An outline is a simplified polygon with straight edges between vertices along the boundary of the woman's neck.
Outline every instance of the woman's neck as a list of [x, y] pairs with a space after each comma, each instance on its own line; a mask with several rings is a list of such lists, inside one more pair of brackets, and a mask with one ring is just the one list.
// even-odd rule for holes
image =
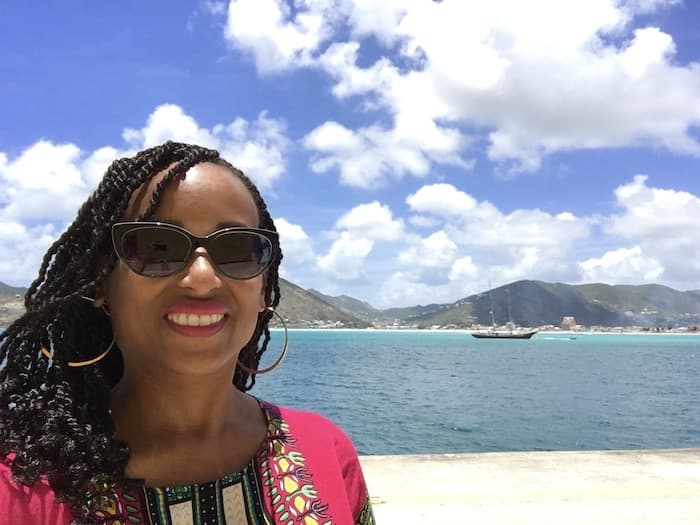
[[266, 435], [266, 419], [256, 399], [237, 390], [231, 383], [230, 377], [166, 378], [149, 378], [140, 373], [139, 377], [125, 376], [113, 390], [111, 399], [112, 415], [118, 437], [129, 445], [130, 457], [126, 472], [128, 477], [146, 480], [147, 485], [160, 486], [208, 481], [242, 469], [258, 450]]
[[229, 428], [249, 419], [251, 403], [250, 397], [237, 390], [232, 384], [231, 377], [226, 374], [203, 376], [167, 376], [151, 377], [148, 373], [141, 372], [137, 374], [126, 374], [112, 391], [111, 402], [112, 415], [118, 434], [136, 425], [139, 436], [155, 438], [164, 434], [171, 436], [185, 435], [212, 436], [224, 432]]

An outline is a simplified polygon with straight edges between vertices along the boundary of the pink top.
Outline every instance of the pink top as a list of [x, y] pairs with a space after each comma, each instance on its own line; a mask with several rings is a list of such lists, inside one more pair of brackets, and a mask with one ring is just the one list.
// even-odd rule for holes
[[[267, 436], [255, 456], [244, 470], [209, 483], [159, 488], [142, 488], [138, 490], [115, 490], [113, 504], [89, 516], [94, 523], [105, 524], [196, 522], [213, 524], [228, 523], [306, 525], [374, 525], [374, 520], [365, 483], [355, 448], [346, 434], [330, 421], [315, 413], [288, 409], [260, 401], [268, 421]], [[13, 482], [10, 469], [11, 458], [0, 459], [0, 524], [45, 525], [67, 525], [80, 514], [72, 515], [70, 505], [56, 502], [53, 491], [45, 479], [30, 487]]]

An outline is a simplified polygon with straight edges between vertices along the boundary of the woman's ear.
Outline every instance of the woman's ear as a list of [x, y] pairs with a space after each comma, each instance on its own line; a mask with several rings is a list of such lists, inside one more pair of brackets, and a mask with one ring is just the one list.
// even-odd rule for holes
[[108, 303], [109, 283], [109, 276], [104, 278], [100, 284], [96, 287], [94, 300], [93, 305], [96, 308], [101, 308], [105, 307]]
[[106, 296], [101, 295], [97, 295], [92, 305], [96, 308], [100, 308], [105, 305], [107, 304]]

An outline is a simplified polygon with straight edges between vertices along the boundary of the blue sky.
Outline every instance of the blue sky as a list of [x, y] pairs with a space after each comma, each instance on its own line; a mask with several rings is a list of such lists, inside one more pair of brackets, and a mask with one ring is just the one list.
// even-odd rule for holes
[[700, 4], [686, 0], [554, 0], [467, 2], [456, 0], [236, 0], [232, 1], [5, 2], [0, 13], [0, 281], [25, 286], [34, 277], [43, 252], [67, 225], [111, 160], [171, 138], [215, 147], [258, 183], [277, 222], [285, 254], [283, 276], [299, 285], [333, 295], [348, 294], [382, 307], [448, 302], [516, 279], [621, 284], [661, 283], [683, 290], [700, 288]]

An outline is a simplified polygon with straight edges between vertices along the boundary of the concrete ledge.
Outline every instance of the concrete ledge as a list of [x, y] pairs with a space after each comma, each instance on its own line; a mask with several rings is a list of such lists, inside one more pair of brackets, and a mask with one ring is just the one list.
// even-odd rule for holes
[[360, 457], [378, 525], [445, 524], [477, 523], [482, 524], [623, 524], [700, 525], [700, 449], [675, 449], [671, 450], [491, 453], [399, 456], [364, 456]]

